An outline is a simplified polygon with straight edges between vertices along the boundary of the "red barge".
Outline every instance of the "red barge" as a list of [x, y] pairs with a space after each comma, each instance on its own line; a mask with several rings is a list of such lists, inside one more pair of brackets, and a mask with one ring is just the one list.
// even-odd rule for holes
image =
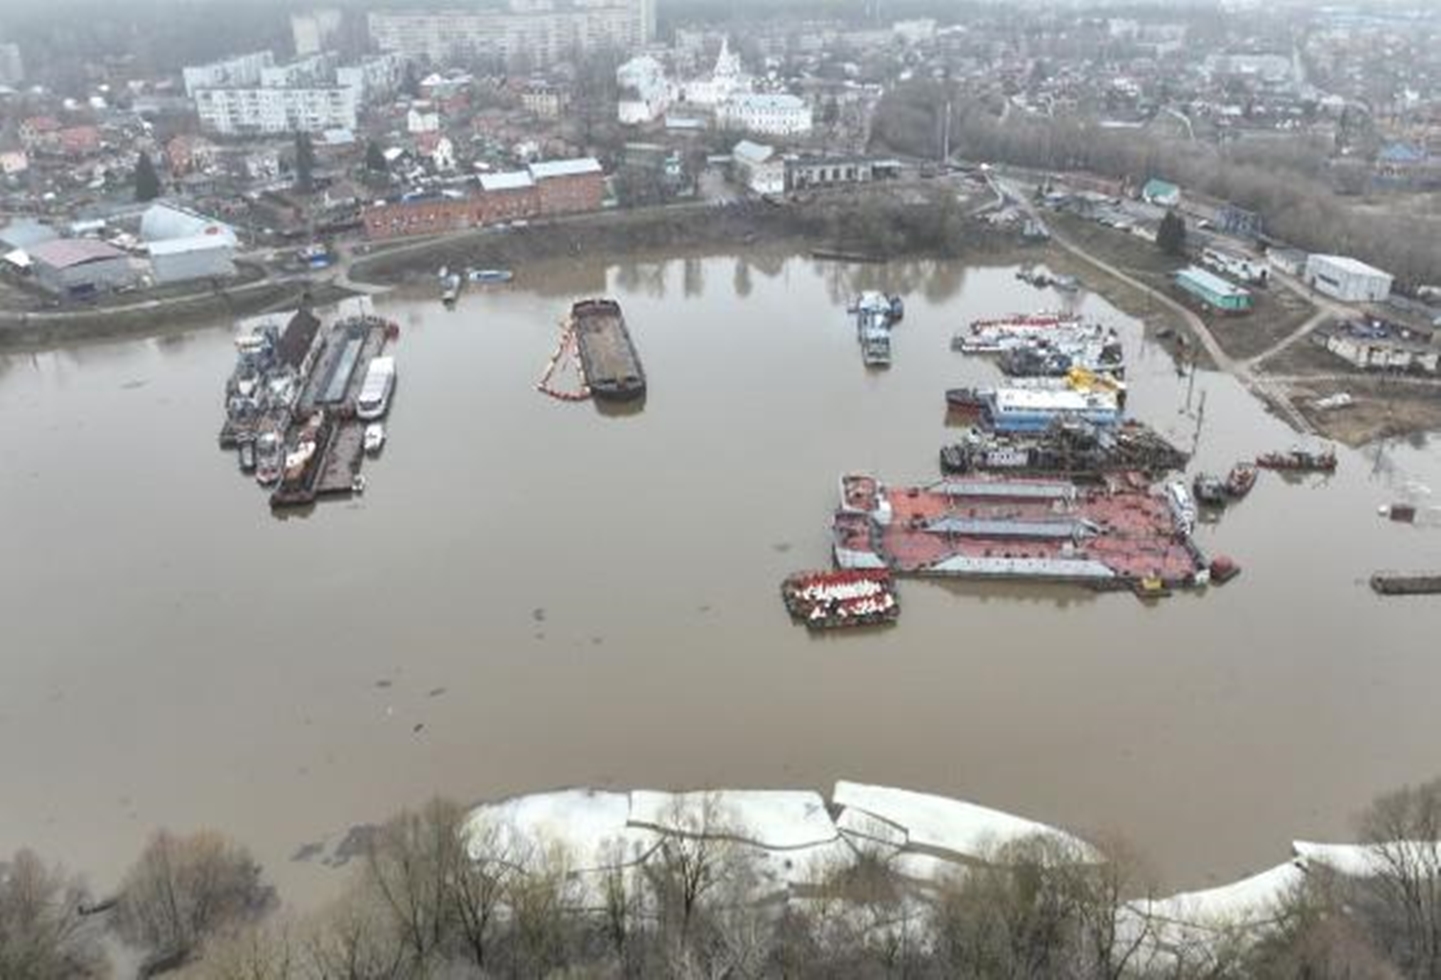
[[952, 478], [921, 486], [891, 488], [866, 474], [850, 474], [841, 478], [841, 504], [832, 520], [835, 564], [844, 569], [884, 569], [908, 575], [1071, 582], [1102, 589], [1148, 589], [1199, 586], [1209, 583], [1210, 568], [1169, 497], [1152, 492], [1142, 479], [1128, 475], [1109, 479], [1099, 488], [1083, 488], [1064, 480], [1032, 479]]

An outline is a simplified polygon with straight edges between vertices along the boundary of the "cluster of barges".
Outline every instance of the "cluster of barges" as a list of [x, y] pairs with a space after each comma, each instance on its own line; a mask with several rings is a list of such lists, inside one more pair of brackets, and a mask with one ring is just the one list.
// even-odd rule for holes
[[304, 309], [291, 316], [282, 330], [272, 318], [243, 321], [236, 343], [238, 361], [226, 386], [226, 418], [219, 436], [220, 446], [237, 451], [242, 472], [252, 473], [260, 485], [271, 489], [272, 507], [310, 504], [322, 495], [358, 493], [365, 486], [361, 471], [363, 456], [378, 452], [386, 439], [381, 419], [387, 414], [396, 379], [395, 359], [384, 353], [387, 344], [398, 338], [398, 325], [375, 315], [366, 297], [343, 302], [329, 328], [312, 312]]

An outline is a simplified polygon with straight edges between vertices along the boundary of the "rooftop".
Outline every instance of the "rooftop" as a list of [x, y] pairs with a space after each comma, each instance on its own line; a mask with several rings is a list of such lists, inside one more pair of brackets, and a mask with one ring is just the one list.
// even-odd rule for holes
[[479, 179], [482, 190], [489, 192], [524, 189], [534, 187], [534, 181], [529, 173], [525, 171], [514, 171], [509, 172], [481, 175]]
[[529, 165], [530, 176], [537, 181], [550, 178], [603, 173], [601, 165], [595, 158], [585, 157], [564, 160], [540, 161]]
[[74, 239], [58, 239], [37, 244], [28, 250], [35, 261], [58, 269], [69, 268], [90, 262], [126, 258], [126, 253], [104, 242], [91, 239], [78, 238]]
[[766, 162], [775, 154], [772, 147], [747, 140], [742, 140], [736, 144], [732, 151], [732, 155], [736, 160], [751, 164], [758, 164]]
[[1177, 272], [1176, 276], [1177, 282], [1187, 282], [1216, 296], [1237, 297], [1249, 295], [1248, 291], [1235, 285], [1227, 280], [1208, 271], [1194, 266], [1190, 266]]
[[1378, 277], [1382, 276], [1390, 278], [1389, 274], [1359, 260], [1346, 256], [1322, 254], [1313, 254], [1310, 259], [1323, 262], [1335, 268], [1351, 274]]

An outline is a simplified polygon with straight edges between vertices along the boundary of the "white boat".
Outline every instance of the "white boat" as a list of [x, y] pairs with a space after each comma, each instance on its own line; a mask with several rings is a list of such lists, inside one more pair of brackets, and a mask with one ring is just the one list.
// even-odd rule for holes
[[497, 284], [510, 282], [514, 276], [510, 269], [470, 269], [466, 275], [470, 282], [480, 284]]
[[1166, 494], [1177, 530], [1182, 534], [1189, 536], [1194, 530], [1197, 517], [1197, 511], [1191, 495], [1184, 482], [1179, 480], [1166, 484]]
[[372, 359], [368, 367], [356, 405], [356, 417], [367, 421], [381, 418], [386, 414], [394, 386], [396, 374], [394, 357], [388, 356], [380, 356]]
[[363, 446], [366, 453], [374, 455], [383, 447], [386, 437], [385, 431], [382, 422], [372, 422], [365, 427], [363, 441]]

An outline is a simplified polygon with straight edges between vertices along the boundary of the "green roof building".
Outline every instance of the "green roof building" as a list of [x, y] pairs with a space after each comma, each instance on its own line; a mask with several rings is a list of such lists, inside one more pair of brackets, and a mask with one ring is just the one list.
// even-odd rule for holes
[[1174, 279], [1177, 287], [1213, 309], [1228, 312], [1247, 312], [1252, 308], [1253, 298], [1250, 292], [1206, 270], [1191, 266], [1177, 272]]

